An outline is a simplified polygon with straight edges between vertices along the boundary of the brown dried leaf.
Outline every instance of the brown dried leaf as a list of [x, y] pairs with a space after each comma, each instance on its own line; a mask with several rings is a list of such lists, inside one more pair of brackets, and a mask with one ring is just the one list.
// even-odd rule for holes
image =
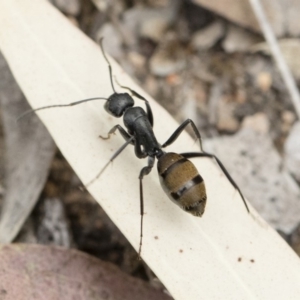
[[162, 292], [154, 289], [147, 283], [123, 273], [116, 267], [110, 263], [106, 263], [78, 251], [55, 247], [48, 247], [37, 245], [14, 244], [0, 247], [0, 299], [29, 300], [45, 299], [50, 300], [54, 299], [65, 300], [74, 299], [78, 300], [103, 299], [115, 300], [120, 299], [124, 300], [147, 299], [166, 300], [171, 298]]

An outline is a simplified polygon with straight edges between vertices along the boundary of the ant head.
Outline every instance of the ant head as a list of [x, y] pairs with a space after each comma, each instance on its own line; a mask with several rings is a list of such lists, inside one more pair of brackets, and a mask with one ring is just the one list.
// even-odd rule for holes
[[134, 101], [132, 97], [127, 93], [115, 93], [109, 97], [104, 106], [104, 107], [107, 112], [115, 117], [121, 117], [127, 108], [134, 106]]

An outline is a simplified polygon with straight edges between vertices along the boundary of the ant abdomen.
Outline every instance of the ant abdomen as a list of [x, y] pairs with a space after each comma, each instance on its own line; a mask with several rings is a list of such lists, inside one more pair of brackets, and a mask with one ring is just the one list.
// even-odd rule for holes
[[171, 200], [181, 208], [195, 216], [200, 216], [204, 213], [206, 202], [206, 191], [204, 182], [193, 163], [187, 159], [182, 155], [174, 153], [166, 153], [158, 159], [157, 166], [161, 185], [164, 190]]

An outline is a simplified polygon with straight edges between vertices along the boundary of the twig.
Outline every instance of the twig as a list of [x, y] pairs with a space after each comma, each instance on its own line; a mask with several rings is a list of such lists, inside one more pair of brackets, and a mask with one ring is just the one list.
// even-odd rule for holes
[[266, 40], [270, 47], [273, 56], [276, 62], [280, 72], [289, 92], [299, 118], [300, 118], [300, 98], [299, 91], [297, 87], [294, 79], [284, 59], [280, 49], [273, 31], [265, 15], [264, 10], [261, 4], [260, 0], [249, 0], [255, 14], [257, 18]]

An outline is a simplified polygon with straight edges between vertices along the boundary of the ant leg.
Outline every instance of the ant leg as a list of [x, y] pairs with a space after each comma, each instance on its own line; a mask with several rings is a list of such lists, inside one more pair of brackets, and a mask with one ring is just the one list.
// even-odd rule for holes
[[[110, 138], [111, 135], [115, 133], [116, 130], [119, 130], [120, 133], [125, 140], [126, 141], [127, 141], [132, 138], [131, 137], [123, 127], [119, 125], [116, 125], [108, 132], [107, 137], [99, 136], [100, 138], [105, 140]], [[132, 141], [131, 144], [134, 144], [134, 141]]]
[[148, 175], [151, 171], [154, 165], [155, 159], [155, 157], [153, 157], [149, 156], [148, 161], [148, 165], [141, 170], [140, 173], [139, 177], [140, 187], [140, 214], [141, 218], [140, 223], [140, 239], [138, 255], [138, 258], [140, 261], [141, 257], [142, 244], [143, 232], [143, 225], [144, 207], [143, 188], [143, 186], [142, 181], [144, 176]]
[[198, 130], [195, 124], [191, 119], [188, 119], [182, 123], [175, 131], [170, 137], [162, 146], [162, 148], [166, 147], [173, 143], [179, 136], [185, 128], [187, 126], [190, 124], [191, 125], [194, 132], [197, 137], [197, 140], [199, 140], [200, 147], [200, 151], [203, 152], [204, 152], [203, 150], [201, 138], [200, 132]]
[[116, 81], [121, 88], [129, 90], [131, 92], [132, 96], [134, 96], [145, 102], [146, 108], [148, 119], [151, 125], [152, 128], [154, 123], [153, 119], [153, 115], [151, 107], [148, 100], [147, 100], [142, 96], [130, 88], [125, 86], [120, 85], [118, 82], [119, 81]]
[[201, 157], [206, 157], [210, 158], [215, 159], [221, 169], [226, 176], [229, 181], [236, 190], [237, 190], [241, 197], [246, 209], [249, 214], [250, 212], [250, 211], [246, 201], [240, 189], [227, 170], [220, 160], [219, 161], [218, 157], [213, 154], [208, 153], [204, 152], [203, 153], [195, 152], [191, 152], [187, 153], [181, 153], [182, 156], [188, 159], [190, 158]]
[[99, 136], [103, 139], [109, 139], [111, 134], [112, 134], [118, 129], [124, 139], [125, 139], [126, 143], [123, 144], [115, 153], [109, 160], [96, 176], [90, 181], [86, 184], [84, 185], [87, 187], [89, 186], [100, 177], [105, 170], [112, 161], [130, 144], [134, 145], [135, 143], [134, 137], [129, 135], [125, 130], [124, 128], [123, 128], [119, 125], [115, 125], [109, 132], [107, 137], [105, 137]]
[[108, 166], [128, 145], [134, 143], [134, 137], [132, 137], [125, 142], [114, 154], [109, 160], [95, 177], [87, 183], [86, 182], [85, 186], [88, 187], [98, 179], [102, 174]]

